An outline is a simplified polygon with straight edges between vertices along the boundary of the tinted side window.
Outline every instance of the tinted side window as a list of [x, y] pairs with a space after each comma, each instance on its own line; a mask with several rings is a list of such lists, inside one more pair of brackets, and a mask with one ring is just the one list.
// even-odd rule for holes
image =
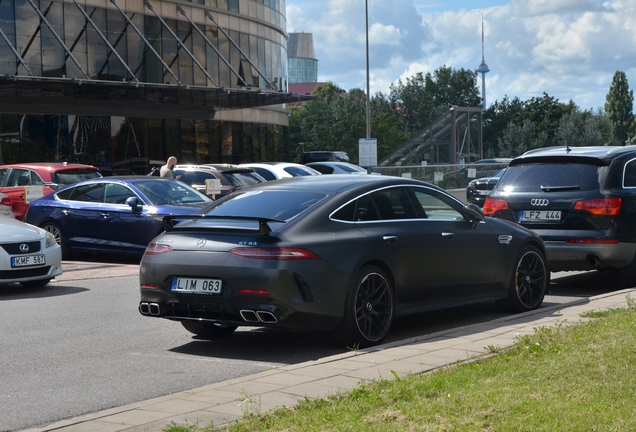
[[88, 184], [62, 190], [56, 196], [61, 199], [76, 201], [93, 202], [101, 202], [102, 198], [103, 184]]
[[292, 166], [294, 167], [288, 167], [284, 168], [284, 172], [285, 171], [289, 174], [294, 177], [300, 176], [304, 176], [315, 175], [315, 173], [303, 167], [298, 167]]
[[455, 209], [450, 200], [447, 200], [445, 196], [434, 191], [422, 188], [412, 189], [416, 199], [416, 204], [420, 205], [426, 218], [430, 220], [464, 220], [463, 216], [459, 211]]
[[607, 167], [586, 164], [564, 163], [545, 163], [541, 164], [517, 165], [509, 167], [499, 181], [495, 189], [499, 191], [514, 192], [541, 192], [550, 187], [567, 188], [571, 190], [590, 191], [599, 189], [607, 172]]
[[382, 220], [409, 219], [416, 218], [415, 210], [406, 192], [402, 187], [386, 189], [371, 194], [371, 197], [375, 205], [376, 209]]
[[[623, 183], [623, 187], [636, 187], [636, 159], [630, 161], [625, 165], [624, 172]], [[1, 179], [0, 182], [1, 184]]]
[[259, 167], [253, 167], [251, 168], [268, 181], [274, 180], [278, 179], [277, 178], [273, 173], [266, 169]]
[[133, 191], [126, 187], [122, 185], [118, 184], [106, 184], [104, 190], [104, 202], [114, 204], [125, 204], [128, 197], [138, 197]]
[[0, 170], [0, 186], [2, 186], [3, 182], [4, 179], [7, 173], [8, 169], [7, 168], [3, 168], [1, 169]]
[[39, 174], [34, 171], [31, 171], [30, 175], [31, 179], [31, 185], [42, 185], [45, 183], [44, 182], [40, 176]]
[[21, 169], [17, 168], [13, 169], [10, 175], [6, 186], [9, 187], [28, 186], [30, 182], [30, 171], [26, 169]]

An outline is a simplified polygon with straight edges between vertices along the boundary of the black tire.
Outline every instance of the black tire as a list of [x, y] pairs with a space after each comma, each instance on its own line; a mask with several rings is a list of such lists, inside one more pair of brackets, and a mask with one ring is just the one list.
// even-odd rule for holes
[[541, 305], [548, 289], [550, 278], [550, 274], [546, 258], [542, 252], [535, 246], [528, 245], [524, 247], [516, 259], [515, 266], [511, 279], [509, 290], [509, 297], [503, 303], [515, 312], [524, 312], [536, 309]]
[[35, 288], [42, 287], [48, 284], [51, 280], [52, 279], [48, 278], [46, 279], [36, 280], [32, 281], [20, 282], [21, 285], [25, 288]]
[[62, 250], [62, 259], [67, 259], [70, 255], [67, 249], [66, 242], [64, 236], [61, 229], [56, 223], [50, 222], [46, 222], [40, 226], [40, 227], [50, 233], [54, 236], [56, 241], [60, 246]]
[[381, 269], [375, 266], [367, 265], [360, 269], [353, 281], [346, 300], [344, 317], [340, 324], [330, 335], [332, 341], [337, 344], [354, 349], [367, 347], [381, 343], [389, 332], [394, 318], [394, 293], [389, 279]]
[[200, 321], [191, 321], [181, 321], [181, 323], [186, 330], [199, 336], [206, 337], [223, 337], [228, 336], [236, 330], [238, 326], [224, 325], [210, 322]]

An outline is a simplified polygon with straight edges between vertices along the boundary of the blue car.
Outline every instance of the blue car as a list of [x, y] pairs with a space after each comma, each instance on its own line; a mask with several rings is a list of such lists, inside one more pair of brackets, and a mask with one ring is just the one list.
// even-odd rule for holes
[[62, 248], [62, 256], [67, 259], [71, 252], [83, 251], [109, 253], [119, 253], [142, 256], [149, 242], [163, 231], [163, 216], [174, 215], [196, 214], [204, 207], [213, 202], [211, 198], [180, 181], [150, 176], [122, 176], [97, 178], [79, 182], [47, 195], [30, 203], [24, 221], [42, 228], [51, 233]]

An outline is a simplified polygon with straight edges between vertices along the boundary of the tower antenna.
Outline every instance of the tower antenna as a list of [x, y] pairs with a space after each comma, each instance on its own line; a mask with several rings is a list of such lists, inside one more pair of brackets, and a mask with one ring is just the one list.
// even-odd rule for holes
[[482, 76], [482, 110], [486, 109], [486, 93], [485, 78], [485, 74], [490, 71], [490, 70], [485, 62], [484, 47], [485, 43], [484, 42], [484, 25], [483, 12], [482, 15], [482, 61], [477, 70]]

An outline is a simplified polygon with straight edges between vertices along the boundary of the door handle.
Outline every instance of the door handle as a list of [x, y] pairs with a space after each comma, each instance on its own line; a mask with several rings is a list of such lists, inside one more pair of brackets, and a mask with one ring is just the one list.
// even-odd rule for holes
[[455, 234], [451, 232], [442, 232], [442, 237], [451, 239], [454, 238]]
[[99, 217], [104, 219], [108, 218], [109, 214], [107, 213], [99, 213]]
[[66, 216], [70, 214], [70, 210], [66, 209], [65, 209], [61, 211], [63, 212], [62, 213]]
[[384, 235], [382, 239], [388, 243], [393, 243], [397, 241], [398, 239], [398, 237], [393, 235]]

